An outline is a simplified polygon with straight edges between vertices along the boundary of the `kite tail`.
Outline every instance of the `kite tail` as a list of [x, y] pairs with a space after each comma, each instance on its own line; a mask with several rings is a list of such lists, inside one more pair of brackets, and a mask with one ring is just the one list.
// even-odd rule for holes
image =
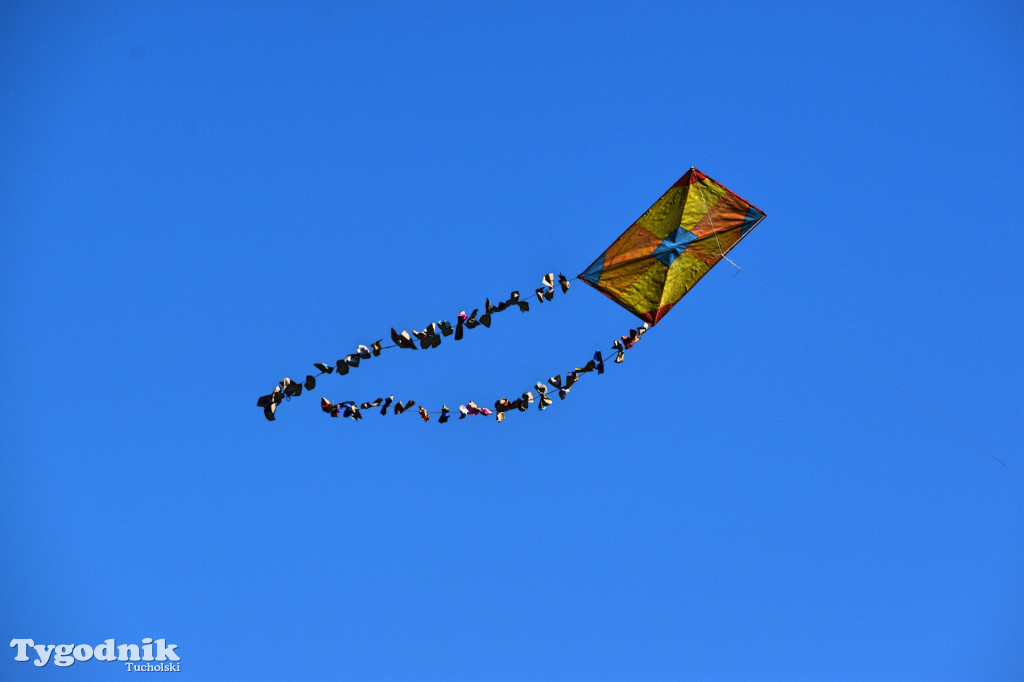
[[[495, 415], [498, 422], [504, 421], [507, 412], [517, 410], [525, 413], [535, 401], [541, 411], [552, 405], [554, 401], [547, 385], [557, 391], [560, 400], [564, 400], [570, 390], [584, 374], [595, 372], [599, 375], [605, 372], [604, 357], [599, 349], [588, 362], [567, 372], [563, 381], [561, 374], [548, 378], [546, 383], [539, 381], [532, 387], [537, 393], [536, 399], [532, 391], [527, 390], [519, 397], [513, 400], [503, 397], [495, 401], [493, 410], [478, 405], [472, 401], [458, 406], [459, 420], [471, 415]], [[350, 400], [334, 403], [325, 398], [321, 399], [321, 409], [332, 417], [346, 417], [355, 420], [362, 419], [362, 411], [380, 407], [380, 415], [386, 415], [393, 404], [393, 414], [402, 414], [416, 404], [414, 400], [396, 402], [393, 395], [357, 404]], [[615, 363], [622, 363], [626, 350], [630, 349], [651, 326], [645, 323], [612, 343], [612, 350], [615, 354]], [[439, 423], [447, 423], [452, 412], [445, 403], [437, 412]], [[418, 410], [421, 420], [428, 423], [431, 419], [431, 412], [421, 405]]]
[[[420, 349], [438, 348], [443, 337], [453, 336], [456, 341], [461, 340], [466, 330], [471, 330], [481, 326], [489, 328], [492, 315], [516, 307], [522, 312], [529, 312], [530, 303], [520, 298], [520, 291], [512, 291], [508, 299], [493, 305], [488, 297], [485, 301], [482, 315], [479, 307], [467, 315], [463, 310], [457, 315], [455, 326], [448, 320], [433, 322], [420, 331], [415, 330], [398, 332], [394, 327], [390, 331], [391, 345], [384, 345], [384, 339], [379, 339], [368, 345], [359, 345], [354, 353], [345, 356], [332, 365], [320, 362], [312, 363], [319, 373], [306, 375], [305, 381], [299, 382], [286, 377], [268, 394], [258, 397], [257, 406], [263, 409], [266, 419], [274, 422], [277, 408], [284, 401], [300, 396], [304, 390], [309, 391], [314, 390], [318, 376], [335, 373], [342, 375], [359, 366], [361, 361], [380, 355], [383, 350], [398, 348], [417, 350], [417, 341]], [[361, 420], [360, 410], [381, 405], [385, 399], [379, 398], [375, 401], [357, 406], [354, 402], [348, 401], [335, 405], [323, 399], [322, 408], [333, 416], [344, 416]], [[554, 300], [555, 291], [554, 273], [547, 273], [541, 280], [542, 286], [534, 290], [538, 303]], [[491, 414], [487, 408], [478, 408], [471, 402], [459, 409], [466, 408], [460, 418], [468, 414]], [[558, 279], [558, 285], [563, 294], [568, 292], [571, 282], [560, 272]], [[396, 403], [394, 409], [397, 415], [415, 405], [414, 401]], [[382, 413], [390, 406], [393, 398], [388, 398]], [[425, 411], [421, 406], [421, 417]]]

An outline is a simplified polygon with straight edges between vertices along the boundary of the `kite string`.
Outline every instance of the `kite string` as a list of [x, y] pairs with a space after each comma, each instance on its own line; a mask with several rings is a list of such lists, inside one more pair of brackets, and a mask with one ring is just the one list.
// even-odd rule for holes
[[[719, 249], [720, 256], [732, 265], [738, 271], [743, 271], [740, 267], [726, 255], [722, 248], [718, 235], [717, 229], [715, 227], [699, 181], [693, 184], [696, 185], [712, 230], [714, 236]], [[691, 171], [695, 170], [693, 167]]]
[[952, 431], [1000, 464], [1011, 473], [1024, 480], [1024, 475], [981, 444], [953, 422], [945, 417], [924, 400], [891, 377], [853, 348], [829, 331], [822, 325], [799, 309], [729, 258], [723, 250], [699, 181], [695, 183], [718, 246], [721, 257], [737, 269], [737, 274], [743, 273], [764, 290], [811, 324], [820, 332], [888, 383], [902, 392]]
[[748, 271], [735, 266], [749, 279], [788, 308], [813, 326], [822, 334], [888, 383], [903, 393], [957, 435], [991, 458], [1020, 479], [1024, 480], [1023, 474], [980, 443], [954, 422], [944, 416], [916, 394], [898, 382], [848, 344], [831, 332], [809, 315], [805, 313], [758, 279]]

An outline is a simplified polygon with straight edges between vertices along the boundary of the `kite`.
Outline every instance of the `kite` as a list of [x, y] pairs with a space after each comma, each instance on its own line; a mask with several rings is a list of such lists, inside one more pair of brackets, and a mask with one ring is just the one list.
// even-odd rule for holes
[[651, 325], [655, 325], [715, 264], [766, 216], [762, 211], [693, 167], [681, 178], [578, 277]]
[[[766, 216], [764, 212], [695, 168], [691, 168], [577, 277], [641, 319], [644, 323], [613, 342], [614, 363], [622, 363], [625, 355], [647, 330], [656, 325], [705, 274], [723, 259], [736, 266], [726, 255]], [[267, 419], [274, 422], [278, 405], [316, 387], [316, 378], [324, 374], [346, 375], [351, 369], [391, 348], [415, 350], [436, 348], [446, 336], [462, 341], [466, 330], [491, 326], [492, 316], [513, 307], [527, 313], [531, 304], [513, 290], [507, 299], [493, 305], [490, 299], [469, 314], [461, 310], [454, 325], [446, 319], [429, 323], [423, 330], [401, 331], [391, 328], [392, 345], [384, 345], [383, 337], [330, 364], [313, 363], [319, 374], [308, 374], [302, 383], [285, 378], [269, 393], [256, 401]], [[512, 400], [503, 397], [494, 402], [493, 410], [470, 401], [458, 406], [459, 420], [474, 415], [494, 415], [500, 423], [511, 410], [526, 411], [536, 402], [541, 411], [553, 404], [552, 392], [564, 399], [580, 377], [589, 373], [603, 374], [606, 366], [600, 349], [583, 365], [554, 376], [534, 384], [533, 389]], [[348, 399], [337, 403], [321, 398], [321, 409], [330, 416], [362, 420], [362, 411], [380, 408], [380, 414], [403, 414], [416, 406], [415, 400], [400, 401], [392, 395], [360, 403]], [[547, 273], [541, 280], [542, 286], [533, 291], [539, 304], [555, 299], [555, 273]], [[446, 423], [454, 412], [445, 404], [438, 411], [438, 423]], [[560, 272], [557, 285], [564, 295], [570, 289], [570, 281]], [[421, 405], [415, 411], [425, 423], [431, 421], [431, 412]]]

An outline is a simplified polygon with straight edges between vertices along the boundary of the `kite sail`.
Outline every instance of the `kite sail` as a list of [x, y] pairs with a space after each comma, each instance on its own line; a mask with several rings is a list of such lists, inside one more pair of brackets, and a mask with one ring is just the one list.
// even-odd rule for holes
[[766, 216], [762, 211], [696, 169], [692, 168], [597, 258], [579, 277], [614, 301], [653, 326], [716, 264]]
[[[718, 262], [765, 217], [765, 213], [693, 167], [598, 257], [579, 277], [645, 322], [611, 344], [617, 364], [649, 328], [655, 324]], [[384, 345], [384, 338], [362, 346], [333, 363], [313, 363], [319, 374], [306, 376], [304, 383], [284, 378], [271, 393], [260, 397], [257, 402], [267, 419], [274, 422], [278, 405], [316, 387], [316, 378], [324, 374], [344, 375], [364, 361], [393, 348], [414, 350], [436, 348], [447, 336], [462, 341], [466, 330], [491, 326], [492, 315], [514, 307], [527, 313], [531, 305], [514, 290], [506, 300], [493, 304], [487, 298], [481, 315], [479, 307], [468, 314], [461, 310], [454, 325], [448, 319], [431, 322], [423, 330], [401, 331], [391, 328], [392, 345]], [[472, 415], [494, 416], [501, 422], [510, 410], [526, 411], [535, 401], [541, 411], [552, 405], [554, 391], [563, 400], [578, 380], [587, 373], [603, 374], [606, 366], [600, 349], [584, 364], [554, 376], [533, 385], [538, 397], [528, 390], [513, 400], [503, 397], [495, 401], [493, 410], [470, 401], [458, 406], [459, 420]], [[362, 411], [380, 407], [380, 414], [403, 414], [417, 404], [414, 400], [398, 401], [393, 395], [359, 403], [348, 399], [336, 403], [321, 397], [321, 410], [331, 416], [362, 420]], [[555, 273], [547, 273], [534, 293], [539, 304], [555, 299]], [[439, 423], [446, 423], [454, 412], [446, 404], [436, 411]], [[560, 273], [557, 283], [563, 294], [568, 292], [571, 282]], [[431, 411], [420, 405], [416, 412], [424, 422], [431, 421]]]

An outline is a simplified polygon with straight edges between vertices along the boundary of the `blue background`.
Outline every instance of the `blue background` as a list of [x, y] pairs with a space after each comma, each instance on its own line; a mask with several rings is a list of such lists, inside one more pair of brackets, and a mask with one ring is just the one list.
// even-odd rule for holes
[[[1023, 10], [1018, 2], [980, 2], [756, 3], [183, 3], [5, 2], [0, 10], [0, 248], [3, 477], [0, 635], [57, 644], [165, 638], [178, 646], [183, 680], [1024, 680], [1024, 480], [985, 451], [1024, 471], [1021, 259]], [[415, 415], [329, 420], [316, 403], [391, 394], [435, 407], [515, 395], [584, 361], [638, 321], [580, 281], [566, 295], [426, 352], [391, 351], [283, 406], [271, 425], [254, 403], [284, 376], [299, 377], [376, 339], [537, 287], [544, 272], [579, 273], [692, 164], [760, 206], [769, 216], [731, 255], [750, 276], [720, 265], [626, 356], [546, 411], [423, 425]], [[93, 662], [41, 669], [0, 655], [0, 679], [113, 679], [124, 664]]]

